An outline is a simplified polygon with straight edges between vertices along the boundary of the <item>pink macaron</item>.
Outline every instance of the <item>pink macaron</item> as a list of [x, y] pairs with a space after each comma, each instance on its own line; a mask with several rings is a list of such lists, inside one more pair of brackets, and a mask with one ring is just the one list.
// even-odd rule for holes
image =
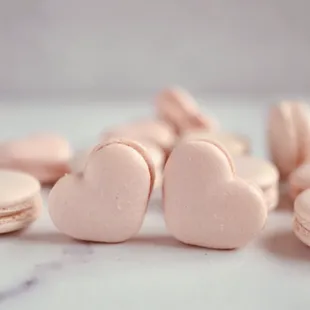
[[[163, 169], [165, 162], [165, 158], [166, 160], [165, 154], [161, 148], [157, 145], [153, 143], [148, 142], [144, 142], [141, 146], [145, 149], [145, 151], [148, 155], [152, 161], [154, 168], [155, 175], [154, 188], [160, 187], [162, 183]], [[70, 162], [70, 167], [71, 173], [78, 174], [76, 173], [81, 173], [84, 169], [87, 162], [88, 156], [91, 154], [92, 148], [83, 150], [77, 151], [72, 158]]]
[[261, 158], [250, 156], [234, 156], [233, 159], [236, 171], [236, 175], [258, 186], [262, 190], [268, 209], [272, 210], [277, 207], [279, 200], [279, 173], [276, 167], [270, 162]]
[[251, 149], [250, 140], [246, 136], [239, 134], [227, 132], [219, 131], [211, 132], [204, 130], [195, 130], [186, 132], [181, 136], [180, 140], [185, 140], [183, 139], [190, 140], [201, 139], [213, 141], [221, 145], [228, 151], [230, 155], [235, 156], [249, 154]]
[[57, 182], [51, 191], [48, 199], [49, 213], [53, 222], [60, 232], [79, 240], [112, 243], [125, 241], [132, 237], [139, 231], [142, 224], [154, 183], [155, 176], [153, 164], [144, 148], [135, 142], [122, 140], [123, 141], [111, 141], [96, 147], [88, 157], [82, 173], [66, 175]]
[[43, 133], [41, 134], [34, 134], [20, 139], [2, 142], [0, 145], [0, 168], [14, 169], [26, 172], [34, 176], [42, 183], [52, 183], [56, 181], [66, 173], [69, 171], [69, 161], [72, 155], [71, 147], [66, 139], [56, 134]]
[[309, 156], [310, 130], [310, 110], [307, 104], [300, 102], [294, 102], [284, 101], [277, 105], [273, 106], [270, 111], [268, 127], [268, 139], [271, 158], [277, 167], [280, 173], [282, 179], [286, 179], [292, 171], [305, 162]]
[[40, 192], [41, 187], [39, 181], [29, 174], [17, 171], [4, 169], [0, 169], [0, 234], [14, 231], [26, 228], [38, 218], [42, 208], [42, 200]]
[[180, 88], [176, 87], [170, 89], [164, 90], [156, 99], [155, 105], [158, 117], [162, 119], [168, 123], [173, 126], [177, 134], [181, 135], [184, 131], [200, 129], [211, 130], [217, 130], [219, 127], [219, 123], [215, 118], [206, 115], [200, 110], [198, 105], [192, 96], [188, 92]]
[[310, 189], [307, 189], [297, 196], [297, 197], [294, 203], [294, 215], [293, 230], [295, 234], [302, 242], [308, 246], [310, 246]]
[[112, 139], [128, 139], [137, 141], [142, 144], [146, 143], [150, 144], [154, 144], [159, 147], [163, 149], [168, 155], [173, 147], [175, 146], [176, 136], [170, 125], [165, 122], [161, 120], [153, 119], [146, 119], [119, 126], [114, 127], [104, 131], [101, 135], [101, 141], [105, 142]]
[[263, 194], [259, 188], [236, 176], [233, 162], [228, 153], [213, 141], [195, 140], [184, 140], [178, 144], [172, 152], [165, 166], [163, 186], [163, 200], [165, 219], [168, 229], [175, 238], [187, 244], [216, 249], [232, 249], [244, 246], [254, 238], [263, 229], [267, 216], [267, 207]]
[[301, 192], [305, 190], [310, 188], [310, 163], [304, 163], [304, 164], [300, 166], [294, 171], [290, 174], [288, 181], [289, 195], [293, 201]]

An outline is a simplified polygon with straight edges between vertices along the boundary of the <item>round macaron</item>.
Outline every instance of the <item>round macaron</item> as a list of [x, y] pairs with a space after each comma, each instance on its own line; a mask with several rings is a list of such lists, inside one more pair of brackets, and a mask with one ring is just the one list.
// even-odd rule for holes
[[131, 238], [140, 231], [154, 185], [155, 177], [154, 167], [151, 159], [145, 149], [137, 143], [129, 140], [118, 140], [100, 144], [88, 155], [83, 171], [79, 174], [69, 174], [60, 179], [55, 185], [51, 191], [48, 198], [49, 213], [53, 222], [60, 232], [79, 240], [111, 243], [122, 242]]
[[62, 137], [55, 134], [34, 134], [27, 137], [16, 140], [7, 141], [0, 144], [0, 168], [21, 170], [32, 175], [42, 183], [53, 183], [69, 171], [69, 161], [72, 155], [72, 152], [68, 141]]
[[22, 172], [12, 170], [0, 169], [0, 233], [6, 233], [22, 229], [28, 226], [38, 218], [42, 207], [42, 201], [40, 193], [40, 183], [32, 176]]
[[175, 144], [176, 136], [172, 129], [165, 121], [153, 119], [148, 120], [144, 120], [138, 121], [128, 124], [109, 129], [101, 134], [101, 141], [104, 142], [108, 141], [112, 139], [128, 139], [137, 141], [142, 144], [145, 143], [151, 143], [156, 145], [163, 149], [165, 153], [169, 154]]
[[308, 105], [302, 102], [293, 102], [285, 101], [272, 107], [270, 111], [268, 127], [268, 140], [271, 158], [277, 167], [280, 173], [282, 179], [286, 179], [292, 171], [305, 162], [309, 155], [310, 131], [310, 110]]
[[219, 126], [219, 122], [214, 118], [210, 116], [203, 114], [195, 100], [188, 92], [180, 88], [176, 87], [170, 89], [164, 90], [157, 98], [155, 103], [158, 117], [162, 119], [173, 126], [177, 134], [179, 135], [183, 134], [184, 131], [202, 129], [210, 131], [211, 130], [218, 130]]
[[293, 230], [295, 234], [302, 242], [308, 246], [310, 246], [310, 190], [308, 189], [307, 189], [297, 196], [297, 197], [294, 203], [294, 215]]
[[297, 168], [297, 169], [290, 174], [288, 181], [289, 191], [289, 195], [292, 199], [293, 200], [303, 191], [310, 188], [310, 163], [305, 163]]
[[243, 135], [226, 132], [210, 132], [203, 130], [197, 130], [195, 131], [186, 132], [181, 138], [181, 140], [186, 139], [190, 140], [201, 139], [209, 140], [218, 143], [226, 149], [230, 155], [234, 156], [248, 154], [251, 148], [249, 139]]
[[279, 199], [279, 188], [278, 184], [279, 180], [279, 173], [276, 167], [272, 163], [268, 161], [263, 159], [250, 156], [235, 156], [233, 158], [235, 166], [236, 171], [236, 175], [258, 186], [262, 190], [268, 209], [271, 210], [277, 207]]

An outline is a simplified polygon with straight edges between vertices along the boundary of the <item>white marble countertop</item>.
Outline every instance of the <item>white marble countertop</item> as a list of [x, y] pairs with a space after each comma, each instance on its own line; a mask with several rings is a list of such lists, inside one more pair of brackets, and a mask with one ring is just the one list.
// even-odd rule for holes
[[[89, 309], [189, 309], [255, 309], [308, 309], [310, 301], [310, 250], [298, 241], [291, 232], [291, 211], [288, 204], [270, 214], [265, 230], [257, 239], [244, 249], [233, 251], [217, 251], [185, 246], [171, 238], [165, 229], [160, 209], [160, 200], [157, 194], [152, 201], [141, 233], [134, 239], [126, 243], [113, 245], [80, 243], [67, 238], [56, 231], [46, 213], [28, 230], [7, 235], [0, 236], [0, 309], [20, 310]], [[27, 104], [16, 106], [0, 105], [0, 139], [21, 135], [36, 130], [56, 130], [66, 136], [76, 148], [93, 143], [103, 127], [135, 117], [139, 117], [151, 113], [147, 106], [130, 108], [125, 104], [121, 107], [108, 108], [97, 104], [61, 106], [61, 104], [45, 106]], [[257, 155], [264, 156], [264, 106], [254, 105], [232, 104], [228, 102], [209, 106], [209, 110], [218, 116], [227, 129], [249, 134], [253, 141], [253, 152]], [[48, 189], [44, 189], [44, 196], [46, 197]]]

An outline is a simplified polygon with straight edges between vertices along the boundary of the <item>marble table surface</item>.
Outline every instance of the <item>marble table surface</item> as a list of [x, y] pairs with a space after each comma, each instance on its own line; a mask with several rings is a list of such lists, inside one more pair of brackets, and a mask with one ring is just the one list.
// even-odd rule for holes
[[[84, 243], [78, 242], [60, 234], [53, 226], [45, 209], [41, 218], [30, 228], [24, 231], [0, 236], [0, 309], [18, 310], [23, 309], [35, 310], [74, 309], [171, 309], [252, 309], [308, 309], [310, 301], [310, 250], [296, 239], [291, 231], [292, 212], [290, 203], [284, 200], [278, 209], [271, 213], [265, 229], [259, 237], [243, 249], [232, 251], [217, 251], [186, 246], [176, 241], [166, 231], [161, 210], [160, 193], [154, 193], [142, 230], [137, 237], [126, 243], [113, 245]], [[100, 103], [68, 105], [58, 103], [45, 106], [29, 103], [21, 105], [16, 105], [1, 103], [0, 108], [0, 138], [4, 139], [18, 136], [38, 130], [51, 130], [59, 132], [68, 138], [76, 148], [90, 145], [96, 141], [98, 134], [105, 126], [131, 119], [151, 115], [152, 111], [146, 104], [132, 106], [125, 104], [108, 108]], [[252, 105], [226, 101], [210, 104], [208, 110], [217, 115], [226, 129], [248, 134], [253, 141], [253, 153], [259, 156], [266, 156], [264, 143], [266, 106], [258, 103]], [[45, 198], [50, 189], [43, 189], [42, 193]]]

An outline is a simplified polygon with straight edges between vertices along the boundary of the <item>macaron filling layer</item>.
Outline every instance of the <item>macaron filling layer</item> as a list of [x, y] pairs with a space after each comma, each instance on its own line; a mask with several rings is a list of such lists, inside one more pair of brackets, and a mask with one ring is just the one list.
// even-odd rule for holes
[[23, 218], [27, 215], [33, 214], [33, 215], [37, 216], [41, 207], [41, 198], [39, 193], [33, 197], [6, 207], [0, 208], [0, 222], [5, 221], [8, 219], [11, 221], [12, 219], [17, 217], [19, 218]]
[[[299, 217], [295, 215], [293, 224], [294, 232], [297, 236], [303, 239], [302, 241], [304, 241], [304, 239], [308, 239], [305, 242], [308, 244], [310, 244], [310, 228], [306, 227], [304, 223], [302, 223], [306, 221], [299, 219]], [[309, 225], [310, 223], [308, 222], [305, 224]]]

